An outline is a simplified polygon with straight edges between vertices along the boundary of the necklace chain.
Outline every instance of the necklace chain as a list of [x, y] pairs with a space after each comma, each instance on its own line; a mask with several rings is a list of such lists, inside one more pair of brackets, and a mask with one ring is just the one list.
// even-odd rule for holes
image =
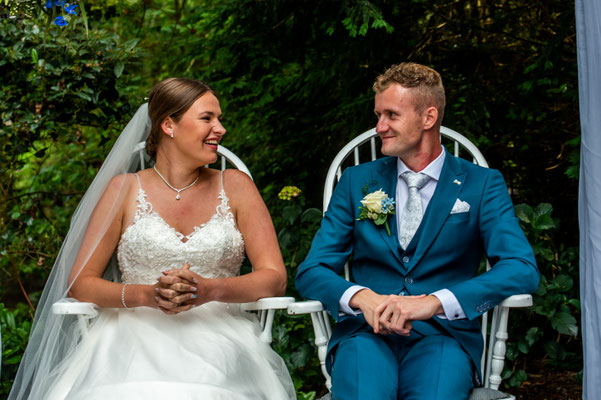
[[176, 200], [180, 200], [181, 196], [180, 195], [181, 192], [190, 188], [196, 184], [199, 178], [199, 176], [197, 176], [195, 180], [190, 184], [184, 188], [178, 189], [171, 185], [161, 174], [158, 170], [155, 165], [153, 168], [158, 175], [168, 187], [177, 192], [176, 199]]

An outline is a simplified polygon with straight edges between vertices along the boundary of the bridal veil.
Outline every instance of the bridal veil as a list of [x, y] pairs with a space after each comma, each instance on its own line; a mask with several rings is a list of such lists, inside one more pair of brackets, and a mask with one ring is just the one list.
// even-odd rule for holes
[[[139, 155], [133, 152], [136, 144], [147, 139], [151, 125], [148, 110], [148, 104], [143, 104], [138, 110], [120, 135], [96, 176], [73, 214], [69, 230], [64, 240], [37, 306], [28, 344], [9, 395], [8, 399], [42, 399], [64, 367], [61, 363], [77, 346], [81, 339], [81, 333], [77, 325], [76, 317], [71, 315], [56, 315], [52, 313], [52, 305], [67, 296], [71, 286], [82, 270], [72, 270], [86, 231], [91, 216], [99, 200], [113, 177], [122, 174], [136, 171], [139, 164]], [[83, 266], [95, 250], [100, 240], [110, 225], [124, 198], [127, 191], [126, 185], [122, 185], [112, 202], [111, 211], [104, 218], [102, 228], [92, 237], [87, 236], [85, 254], [80, 254], [78, 265]], [[104, 275], [109, 276], [117, 271], [114, 256]]]

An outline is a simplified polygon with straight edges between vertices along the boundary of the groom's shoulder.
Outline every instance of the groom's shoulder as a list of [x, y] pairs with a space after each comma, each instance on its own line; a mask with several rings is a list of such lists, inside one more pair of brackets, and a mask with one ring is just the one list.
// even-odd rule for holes
[[446, 156], [448, 156], [455, 160], [458, 165], [463, 169], [469, 172], [474, 173], [478, 173], [486, 175], [493, 173], [498, 173], [498, 170], [491, 168], [479, 165], [470, 160], [469, 160], [449, 154]]
[[387, 156], [371, 161], [362, 163], [348, 168], [350, 170], [354, 173], [362, 173], [376, 169], [379, 169], [388, 167], [392, 167], [396, 166], [396, 157], [391, 157]]

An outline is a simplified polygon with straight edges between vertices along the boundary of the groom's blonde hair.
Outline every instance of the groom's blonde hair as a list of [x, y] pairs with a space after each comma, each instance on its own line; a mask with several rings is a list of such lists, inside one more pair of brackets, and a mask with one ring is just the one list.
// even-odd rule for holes
[[437, 125], [441, 124], [446, 104], [445, 93], [440, 74], [433, 69], [423, 65], [407, 62], [393, 65], [382, 74], [377, 77], [373, 85], [373, 89], [375, 93], [379, 93], [385, 90], [393, 84], [398, 84], [404, 87], [413, 89], [417, 95], [416, 98], [415, 110], [420, 114], [428, 107], [433, 106], [437, 108], [438, 112]]
[[165, 135], [161, 132], [161, 125], [164, 120], [169, 117], [175, 122], [178, 122], [186, 111], [193, 105], [196, 100], [206, 93], [209, 92], [217, 97], [217, 95], [211, 87], [202, 81], [185, 78], [168, 78], [154, 85], [150, 92], [148, 108], [151, 121], [151, 129], [146, 142], [146, 151], [151, 158], [155, 157], [159, 143]]

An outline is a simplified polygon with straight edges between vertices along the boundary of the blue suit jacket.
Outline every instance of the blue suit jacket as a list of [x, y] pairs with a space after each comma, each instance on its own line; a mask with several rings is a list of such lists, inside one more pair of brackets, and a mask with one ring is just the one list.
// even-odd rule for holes
[[[320, 300], [336, 320], [329, 346], [327, 365], [331, 369], [332, 351], [340, 341], [360, 329], [370, 329], [363, 316], [339, 316], [339, 301], [343, 293], [354, 284], [340, 276], [346, 261], [352, 254], [351, 271], [353, 282], [367, 287], [380, 294], [429, 294], [445, 287], [454, 294], [465, 312], [467, 319], [449, 320], [434, 317], [430, 320], [413, 322], [413, 329], [425, 335], [439, 332], [453, 336], [470, 356], [479, 372], [483, 343], [477, 317], [492, 308], [510, 295], [533, 292], [537, 289], [539, 274], [532, 250], [519, 225], [503, 178], [499, 171], [480, 167], [447, 153], [438, 184], [414, 238], [404, 252], [398, 244], [396, 219], [388, 217], [392, 236], [388, 236], [383, 226], [377, 226], [370, 220], [358, 220], [360, 201], [365, 194], [382, 188], [391, 198], [396, 194], [397, 174], [396, 158], [388, 157], [349, 168], [345, 171], [336, 187], [327, 211], [307, 257], [299, 267], [295, 285], [304, 298]], [[470, 210], [465, 213], [450, 214], [457, 198], [470, 204]], [[490, 271], [476, 276], [483, 253], [487, 256], [492, 267]]]

